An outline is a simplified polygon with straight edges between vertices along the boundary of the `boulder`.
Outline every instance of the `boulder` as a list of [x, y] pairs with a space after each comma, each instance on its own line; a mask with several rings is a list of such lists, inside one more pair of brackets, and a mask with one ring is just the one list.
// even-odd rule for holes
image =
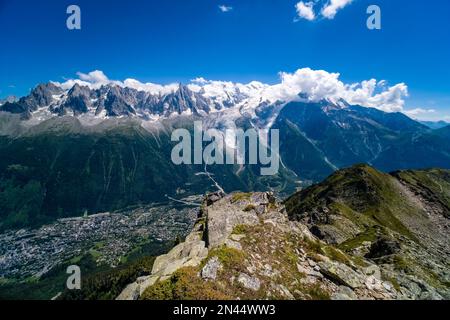
[[372, 244], [369, 250], [369, 252], [366, 256], [366, 258], [373, 259], [380, 258], [386, 256], [392, 255], [397, 253], [401, 250], [399, 243], [395, 240], [384, 237], [382, 237]]
[[208, 237], [208, 244], [210, 249], [219, 247], [224, 244], [233, 232], [234, 228], [239, 225], [244, 225], [253, 226], [259, 224], [259, 218], [254, 210], [248, 211], [244, 211], [244, 207], [238, 203], [233, 203], [230, 200], [230, 196], [228, 196], [215, 203], [214, 205], [208, 208], [208, 219], [207, 223]]
[[374, 276], [376, 279], [381, 280], [381, 271], [379, 266], [375, 265], [371, 265], [363, 269], [363, 272], [368, 276]]
[[225, 246], [229, 248], [235, 249], [241, 251], [242, 249], [242, 247], [240, 243], [236, 241], [230, 240], [232, 239], [227, 239], [225, 242]]
[[363, 284], [363, 280], [362, 276], [357, 273], [349, 267], [343, 264], [335, 262], [319, 262], [320, 272], [324, 275], [329, 278], [333, 281], [339, 284], [344, 285], [353, 289], [360, 288]]
[[198, 266], [202, 260], [206, 258], [208, 254], [208, 250], [205, 245], [205, 241], [194, 241], [188, 242], [181, 243], [174, 248], [168, 253], [160, 256], [156, 258], [153, 267], [152, 271], [152, 275], [164, 276], [173, 274], [174, 272], [183, 267], [194, 266]]
[[223, 193], [219, 192], [215, 192], [217, 193], [212, 193], [207, 195], [206, 198], [206, 202], [207, 206], [210, 206], [218, 201], [224, 197]]
[[219, 257], [212, 257], [206, 264], [203, 268], [201, 272], [201, 277], [205, 280], [216, 280], [218, 272], [223, 268], [223, 267], [218, 258]]
[[186, 238], [186, 242], [180, 243], [167, 253], [156, 258], [154, 262], [151, 275], [146, 277], [140, 277], [135, 282], [128, 285], [117, 298], [119, 300], [137, 300], [147, 288], [153, 285], [158, 281], [163, 281], [168, 278], [178, 270], [184, 267], [197, 267], [208, 255], [208, 250], [204, 241], [201, 241], [198, 233], [194, 232]]
[[312, 276], [314, 277], [321, 278], [323, 277], [321, 273], [313, 269], [314, 268], [305, 267], [299, 264], [297, 264], [297, 270], [301, 273], [308, 276]]
[[244, 288], [249, 289], [254, 291], [258, 291], [260, 289], [261, 283], [259, 279], [255, 277], [252, 277], [244, 273], [241, 273], [238, 278], [237, 280]]
[[366, 285], [367, 289], [374, 291], [378, 291], [379, 292], [384, 291], [384, 288], [382, 282], [374, 276], [372, 275], [367, 278], [365, 282], [365, 287]]
[[345, 286], [340, 286], [338, 292], [332, 294], [331, 296], [331, 300], [357, 300], [357, 296], [353, 290]]

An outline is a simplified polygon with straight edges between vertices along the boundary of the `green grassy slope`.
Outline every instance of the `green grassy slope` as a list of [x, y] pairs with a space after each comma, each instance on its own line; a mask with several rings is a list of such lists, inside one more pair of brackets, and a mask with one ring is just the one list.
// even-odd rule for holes
[[426, 217], [421, 206], [414, 202], [410, 195], [406, 194], [399, 182], [400, 178], [407, 187], [421, 192], [433, 202], [438, 202], [447, 207], [448, 214], [449, 170], [437, 170], [396, 172], [391, 175], [380, 172], [366, 165], [359, 165], [336, 172], [323, 182], [295, 194], [285, 201], [289, 217], [307, 222], [320, 237], [327, 238], [330, 242], [341, 243], [359, 236], [361, 240], [375, 237], [374, 228], [383, 233], [395, 233], [416, 241], [417, 239], [413, 232], [402, 222], [408, 220], [425, 221]]

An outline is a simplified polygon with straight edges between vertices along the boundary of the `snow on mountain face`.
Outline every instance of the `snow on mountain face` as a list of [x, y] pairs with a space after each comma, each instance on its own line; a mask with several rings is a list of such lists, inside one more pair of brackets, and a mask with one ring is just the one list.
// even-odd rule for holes
[[69, 88], [65, 86], [53, 83], [43, 84], [36, 87], [29, 96], [23, 97], [18, 102], [5, 103], [0, 110], [12, 113], [20, 114], [27, 119], [43, 120], [55, 116], [71, 115], [76, 116], [90, 116], [99, 118], [116, 117], [136, 117], [146, 120], [154, 120], [175, 115], [193, 115], [202, 116], [234, 108], [247, 110], [255, 110], [262, 101], [254, 98], [264, 89], [264, 85], [259, 83], [253, 83], [247, 86], [228, 83], [206, 83], [200, 87], [199, 82], [194, 82], [189, 85], [178, 85], [170, 89], [164, 88], [159, 91], [141, 90], [110, 83], [94, 88], [78, 83]]
[[118, 81], [108, 79], [102, 71], [94, 71], [88, 74], [78, 73], [79, 79], [69, 80], [63, 83], [53, 82], [39, 85], [27, 96], [13, 102], [8, 102], [0, 106], [0, 111], [21, 114], [23, 118], [41, 120], [54, 116], [71, 115], [79, 117], [92, 117], [100, 119], [111, 117], [136, 117], [146, 120], [155, 120], [176, 115], [193, 115], [202, 116], [217, 113], [226, 113], [230, 116], [244, 115], [263, 125], [270, 125], [283, 105], [292, 101], [313, 102], [326, 101], [333, 108], [345, 108], [351, 103], [380, 109], [389, 112], [402, 110], [407, 89], [406, 85], [402, 84], [387, 88], [384, 81], [378, 82], [374, 79], [351, 85], [345, 84], [339, 80], [340, 74], [306, 68], [297, 70], [294, 74], [281, 73], [281, 83], [270, 85], [255, 81], [246, 84], [221, 81], [212, 81], [198, 78], [185, 85], [178, 84], [162, 85], [150, 83], [142, 83], [133, 79]]

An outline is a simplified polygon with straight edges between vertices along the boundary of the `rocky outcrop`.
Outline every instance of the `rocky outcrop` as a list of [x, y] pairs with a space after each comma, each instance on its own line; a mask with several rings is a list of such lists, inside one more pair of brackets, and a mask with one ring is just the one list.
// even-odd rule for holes
[[176, 246], [166, 254], [156, 258], [152, 270], [151, 275], [139, 278], [133, 283], [129, 284], [117, 298], [116, 300], [137, 300], [147, 288], [159, 281], [163, 281], [167, 279], [176, 271], [184, 267], [194, 267], [199, 266], [202, 261], [208, 256], [208, 250], [202, 238], [203, 233], [201, 224], [197, 224], [192, 233], [187, 237], [185, 241]]
[[206, 197], [202, 206], [199, 221], [193, 231], [186, 239], [167, 254], [156, 259], [151, 275], [141, 278], [126, 288], [118, 299], [160, 299], [163, 291], [166, 298], [185, 299], [316, 299], [348, 300], [369, 299], [385, 300], [398, 299], [442, 299], [446, 297], [444, 289], [435, 287], [423, 279], [407, 274], [395, 265], [400, 263], [374, 257], [390, 257], [394, 259], [401, 248], [397, 242], [389, 238], [381, 238], [367, 244], [363, 255], [344, 250], [317, 238], [303, 222], [290, 220], [283, 205], [275, 200], [271, 193], [236, 193], [229, 195], [217, 193]]
[[208, 232], [207, 237], [209, 247], [214, 248], [226, 244], [233, 246], [234, 240], [229, 238], [236, 226], [241, 225], [247, 225], [251, 226], [259, 223], [259, 219], [256, 210], [252, 209], [269, 204], [268, 199], [266, 194], [258, 194], [248, 195], [250, 194], [237, 193], [230, 198], [230, 199], [226, 197], [217, 201], [213, 206], [208, 207], [207, 212], [207, 228]]
[[[194, 229], [187, 237], [185, 241], [179, 244], [166, 254], [156, 258], [151, 275], [139, 279], [135, 282], [127, 286], [116, 300], [137, 300], [146, 289], [159, 281], [163, 281], [167, 279], [178, 270], [187, 267], [198, 267], [208, 255], [208, 251], [224, 245], [241, 251], [242, 247], [239, 242], [242, 236], [232, 234], [235, 227], [245, 225], [252, 226], [260, 222], [255, 210], [248, 210], [250, 204], [254, 208], [267, 206], [275, 200], [271, 195], [266, 193], [244, 194], [239, 193], [231, 196], [226, 197], [221, 193], [213, 193], [206, 197], [199, 215], [199, 220]], [[209, 261], [201, 271], [201, 276], [205, 279], [214, 280], [222, 266], [216, 257]], [[256, 286], [257, 280], [249, 281], [252, 287]]]

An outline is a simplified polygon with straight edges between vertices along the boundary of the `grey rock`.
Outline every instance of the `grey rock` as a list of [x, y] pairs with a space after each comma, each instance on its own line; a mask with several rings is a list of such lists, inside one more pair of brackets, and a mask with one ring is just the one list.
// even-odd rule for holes
[[340, 285], [339, 290], [337, 293], [333, 293], [331, 297], [331, 300], [357, 300], [357, 296], [353, 290], [345, 286], [341, 286]]
[[212, 257], [206, 264], [201, 271], [201, 277], [206, 280], [216, 280], [218, 272], [223, 268], [223, 267], [218, 258], [219, 257]]
[[146, 282], [150, 277], [151, 279], [151, 276], [144, 276], [137, 278], [136, 283], [139, 284]]
[[166, 254], [157, 257], [154, 262], [151, 275], [146, 277], [140, 277], [133, 283], [127, 286], [122, 292], [117, 299], [126, 300], [133, 300], [130, 298], [138, 298], [149, 287], [153, 285], [158, 281], [163, 281], [167, 279], [178, 270], [184, 267], [195, 267], [201, 264], [202, 261], [208, 257], [208, 251], [204, 241], [198, 240], [200, 239], [195, 233], [194, 236], [191, 235], [186, 238], [188, 241], [179, 244]]
[[218, 201], [223, 198], [224, 195], [220, 192], [215, 192], [217, 193], [212, 193], [207, 195], [206, 198], [206, 202], [207, 206], [210, 206]]
[[387, 282], [383, 282], [382, 284], [385, 290], [389, 292], [392, 292], [393, 290], [393, 288], [391, 284]]
[[334, 262], [319, 262], [320, 272], [335, 282], [349, 287], [353, 289], [361, 287], [363, 282], [363, 278], [349, 267], [343, 264]]
[[116, 300], [120, 300], [124, 301], [129, 300], [138, 300], [140, 295], [140, 285], [136, 283], [133, 283], [128, 285], [116, 299]]
[[395, 240], [384, 237], [380, 237], [378, 240], [371, 245], [369, 252], [366, 256], [366, 257], [371, 259], [378, 258], [398, 253], [399, 252], [401, 248], [399, 243]]
[[265, 192], [262, 192], [258, 193], [254, 193], [250, 196], [250, 200], [252, 203], [259, 204], [268, 204], [269, 202], [269, 194]]
[[241, 251], [242, 249], [242, 247], [240, 243], [236, 241], [230, 240], [232, 239], [227, 239], [225, 242], [225, 246], [229, 247], [227, 248], [231, 248]]
[[363, 272], [368, 276], [373, 276], [377, 279], [380, 280], [381, 278], [381, 272], [380, 267], [379, 267], [376, 265], [371, 265], [363, 269]]
[[167, 254], [157, 257], [155, 260], [152, 271], [152, 275], [157, 275], [164, 276], [173, 274], [174, 272], [183, 267], [192, 266], [198, 266], [202, 260], [206, 258], [208, 254], [208, 250], [205, 245], [205, 241], [196, 241], [192, 242], [185, 242], [181, 243], [174, 248]]
[[306, 267], [303, 266], [299, 264], [297, 264], [297, 269], [299, 272], [308, 276], [312, 276], [314, 277], [321, 278], [323, 277], [321, 273], [316, 271], [316, 270]]
[[289, 290], [283, 285], [279, 285], [278, 284], [277, 289], [281, 294], [283, 297], [289, 300], [295, 300], [295, 298]]
[[226, 243], [226, 242], [232, 233], [235, 227], [239, 225], [246, 225], [251, 226], [259, 224], [259, 219], [256, 213], [252, 210], [247, 212], [243, 211], [242, 206], [236, 203], [231, 203], [230, 199], [231, 195], [218, 201], [212, 206], [207, 208], [208, 212], [208, 219], [207, 223], [208, 227], [208, 241], [210, 249], [218, 247]]
[[262, 272], [261, 273], [262, 275], [267, 277], [272, 278], [272, 279], [280, 276], [280, 271], [277, 270], [272, 268], [272, 266], [268, 264], [265, 264]]
[[260, 289], [261, 283], [259, 279], [255, 277], [252, 277], [244, 273], [241, 273], [238, 278], [237, 281], [245, 287], [243, 288], [249, 289], [254, 291], [258, 291]]
[[149, 276], [151, 277], [146, 277], [146, 279], [139, 284], [140, 286], [140, 290], [139, 295], [141, 296], [147, 288], [148, 288], [154, 285], [160, 278], [157, 276]]
[[264, 205], [259, 205], [254, 208], [256, 209], [254, 209], [257, 215], [262, 215], [266, 212], [266, 208], [268, 208]]
[[380, 291], [384, 291], [384, 288], [381, 281], [374, 276], [372, 275], [367, 278], [365, 282], [365, 286], [370, 290], [374, 290], [380, 292]]
[[427, 291], [422, 293], [420, 296], [420, 300], [444, 300], [444, 298], [438, 293], [434, 290], [430, 290], [432, 291]]
[[308, 263], [311, 267], [315, 267], [317, 264], [317, 263], [310, 259], [306, 260], [308, 261]]

